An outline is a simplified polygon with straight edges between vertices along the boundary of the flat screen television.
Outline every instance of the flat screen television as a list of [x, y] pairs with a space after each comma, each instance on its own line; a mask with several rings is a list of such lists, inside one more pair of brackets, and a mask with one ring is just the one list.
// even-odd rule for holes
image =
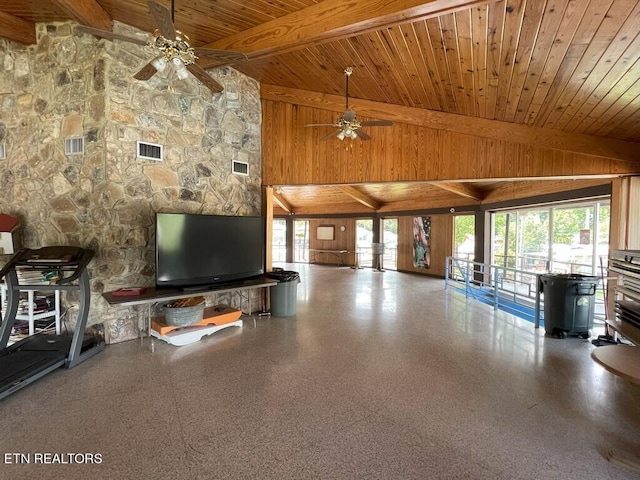
[[156, 213], [156, 283], [157, 287], [203, 288], [258, 277], [264, 273], [264, 218], [259, 216], [234, 216], [169, 213]]

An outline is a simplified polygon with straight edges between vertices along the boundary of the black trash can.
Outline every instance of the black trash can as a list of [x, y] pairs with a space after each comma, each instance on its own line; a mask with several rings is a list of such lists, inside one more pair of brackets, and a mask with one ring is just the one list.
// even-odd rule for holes
[[297, 285], [300, 281], [299, 273], [294, 271], [288, 271], [281, 269], [274, 269], [274, 271], [266, 273], [267, 277], [278, 280], [278, 284], [270, 287], [270, 311], [273, 316], [291, 316], [296, 314], [297, 289]]
[[544, 325], [546, 333], [563, 339], [568, 335], [578, 335], [585, 339], [589, 338], [593, 324], [595, 305], [595, 296], [599, 278], [592, 276], [569, 274], [545, 274], [540, 277], [541, 283], [540, 288], [544, 295]]

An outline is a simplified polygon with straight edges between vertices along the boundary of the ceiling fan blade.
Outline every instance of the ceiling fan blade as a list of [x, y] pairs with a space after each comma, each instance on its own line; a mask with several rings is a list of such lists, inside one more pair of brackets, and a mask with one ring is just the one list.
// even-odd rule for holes
[[150, 11], [161, 34], [166, 38], [170, 40], [176, 40], [176, 30], [172, 18], [171, 12], [163, 6], [151, 0], [148, 3]]
[[76, 32], [88, 33], [98, 37], [103, 38], [110, 40], [121, 40], [140, 45], [147, 45], [148, 42], [145, 40], [115, 33], [94, 28], [82, 25], [79, 25], [75, 27]]
[[144, 67], [134, 75], [134, 78], [138, 80], [148, 80], [152, 77], [157, 73], [157, 69], [153, 66], [151, 62], [147, 64]]
[[334, 124], [322, 124], [318, 123], [320, 124], [306, 124], [305, 127], [314, 127], [325, 126], [338, 127], [338, 125]]
[[231, 63], [244, 62], [248, 61], [248, 57], [244, 53], [232, 51], [205, 48], [201, 47], [194, 47], [194, 53], [199, 57], [212, 57], [216, 59], [221, 61], [225, 61]]
[[186, 66], [189, 72], [190, 72], [208, 88], [214, 93], [222, 92], [225, 89], [206, 72], [203, 68], [196, 64], [190, 64]]
[[336, 136], [341, 130], [339, 129], [329, 134], [324, 137], [321, 138], [320, 141], [324, 141], [327, 140], [332, 137]]
[[356, 135], [361, 139], [364, 140], [369, 140], [372, 138], [367, 134], [359, 130], [355, 130]]
[[394, 122], [387, 120], [378, 120], [376, 121], [368, 121], [360, 122], [361, 126], [392, 126]]

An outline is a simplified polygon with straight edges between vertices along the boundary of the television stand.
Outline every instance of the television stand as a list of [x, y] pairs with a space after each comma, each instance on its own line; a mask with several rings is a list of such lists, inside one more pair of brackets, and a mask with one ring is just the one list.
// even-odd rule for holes
[[[103, 293], [103, 297], [110, 305], [129, 306], [147, 305], [146, 319], [147, 327], [147, 336], [152, 337], [151, 349], [154, 349], [151, 324], [151, 309], [153, 304], [191, 297], [197, 292], [187, 292], [181, 289], [172, 289], [149, 287], [145, 292], [135, 296], [118, 296], [111, 292]], [[200, 290], [199, 293], [207, 293], [216, 294], [228, 292], [248, 292], [246, 298], [248, 311], [246, 312], [249, 316], [253, 314], [251, 299], [250, 290], [268, 288], [277, 284], [277, 280], [264, 277], [242, 281], [233, 284], [233, 286], [227, 285], [217, 285], [204, 291]], [[265, 297], [261, 295], [260, 313], [265, 311]]]
[[205, 308], [203, 315], [203, 320], [190, 325], [180, 326], [176, 326], [166, 325], [164, 317], [153, 317], [151, 324], [151, 335], [172, 345], [178, 346], [187, 345], [198, 341], [207, 335], [210, 335], [220, 330], [236, 326], [242, 328], [241, 311], [224, 305], [219, 305]]

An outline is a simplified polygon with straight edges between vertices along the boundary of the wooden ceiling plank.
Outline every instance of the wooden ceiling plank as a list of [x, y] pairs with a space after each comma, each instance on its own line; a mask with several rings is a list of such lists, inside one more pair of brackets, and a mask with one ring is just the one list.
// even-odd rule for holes
[[[564, 132], [540, 127], [520, 125], [481, 118], [425, 110], [358, 99], [352, 99], [354, 109], [361, 115], [379, 119], [387, 119], [395, 122], [417, 125], [435, 129], [482, 137], [521, 143], [528, 145], [539, 146], [637, 163], [639, 143]], [[334, 111], [341, 112], [343, 107], [341, 97], [313, 92], [261, 84], [261, 98], [269, 100], [290, 103]]]
[[499, 3], [489, 5], [488, 11], [487, 48], [487, 83], [486, 81], [487, 95], [486, 118], [491, 119], [495, 119], [498, 96], [498, 88], [499, 82], [502, 52], [502, 39], [504, 20], [505, 3], [504, 0]]
[[393, 2], [382, 2], [375, 0], [346, 1], [342, 0], [325, 0], [321, 2], [257, 26], [245, 31], [208, 44], [206, 47], [240, 51], [254, 58], [281, 53], [328, 41], [342, 39], [396, 25], [411, 22], [478, 5], [488, 3], [488, 0], [405, 0]]
[[435, 49], [433, 44], [433, 40], [430, 36], [427, 25], [425, 21], [421, 21], [412, 23], [413, 32], [416, 38], [417, 43], [420, 47], [424, 60], [426, 69], [432, 85], [436, 97], [440, 106], [437, 110], [445, 111], [449, 111], [450, 106], [454, 103], [452, 99], [452, 92], [448, 91], [446, 87], [441, 80], [441, 75], [438, 69], [438, 63], [435, 56]]
[[[377, 39], [372, 38], [371, 34], [352, 38], [348, 40], [355, 50], [359, 52], [361, 56], [370, 67], [375, 72], [373, 78], [375, 78], [391, 103], [401, 103], [402, 99], [396, 87], [393, 83], [393, 78], [391, 74], [392, 68], [388, 63], [384, 62], [382, 58], [378, 56], [377, 43]], [[350, 90], [352, 83], [354, 88], [350, 93], [353, 92], [353, 96], [357, 95], [356, 91], [360, 88], [352, 75], [353, 82], [350, 81]]]
[[416, 46], [410, 44], [410, 31], [405, 33], [400, 25], [387, 30], [386, 33], [389, 37], [394, 47], [394, 63], [403, 66], [405, 70], [401, 75], [407, 78], [408, 88], [411, 92], [412, 100], [412, 106], [422, 108], [433, 109], [432, 104], [427, 94], [417, 67], [419, 63], [414, 59], [414, 55], [419, 54], [419, 60], [424, 66], [420, 53], [420, 48], [411, 48]]
[[620, 118], [625, 118], [630, 116], [621, 114], [625, 108], [630, 107], [636, 110], [640, 109], [640, 78], [621, 96], [615, 96], [616, 100], [611, 102], [607, 102], [608, 107], [606, 111], [602, 112], [592, 112], [594, 120], [584, 132], [577, 132], [589, 135], [598, 135], [605, 136], [602, 132], [609, 132], [615, 128]]
[[430, 43], [433, 54], [432, 60], [434, 61], [435, 69], [438, 75], [438, 81], [442, 87], [446, 96], [446, 107], [445, 111], [450, 112], [455, 112], [459, 111], [458, 98], [454, 89], [454, 81], [451, 77], [451, 74], [446, 53], [446, 46], [441, 24], [438, 18], [429, 19], [425, 22], [427, 33], [430, 39]]
[[[640, 37], [637, 30], [640, 19], [640, 4], [638, 4], [628, 17], [626, 21], [584, 82], [579, 87], [564, 110], [555, 110], [549, 118], [550, 122], [555, 114], [557, 118], [552, 127], [571, 131], [574, 129], [569, 124], [574, 117], [579, 121], [584, 111], [585, 104], [589, 99], [595, 97], [600, 98], [605, 95], [608, 88], [629, 72], [630, 67], [640, 56]], [[633, 77], [637, 77], [637, 72], [632, 72]]]
[[[619, 31], [619, 27], [628, 16], [630, 11], [636, 6], [635, 12], [636, 16], [640, 7], [634, 0], [620, 0], [615, 2], [604, 17], [580, 58], [566, 54], [554, 81], [554, 88], [546, 98], [538, 114], [535, 125], [553, 127], [557, 121], [567, 108], [584, 83], [591, 75], [595, 75], [594, 69], [598, 67], [600, 61], [610, 47], [615, 51], [617, 46], [611, 46]], [[626, 48], [629, 42], [623, 42]], [[563, 79], [558, 81], [559, 76]]]
[[637, 137], [638, 131], [638, 125], [640, 125], [640, 110], [638, 107], [640, 104], [640, 95], [635, 100], [622, 110], [621, 110], [619, 115], [616, 116], [616, 121], [610, 123], [599, 130], [597, 134], [604, 134], [616, 138], [632, 138]]
[[96, 0], [50, 0], [66, 13], [71, 18], [81, 24], [95, 28], [108, 31], [112, 31], [112, 19], [108, 14]]
[[487, 33], [488, 29], [487, 22], [487, 5], [471, 9], [472, 48], [474, 79], [474, 98], [476, 104], [475, 109], [478, 117], [485, 117], [486, 113], [486, 101], [487, 49]]
[[393, 38], [390, 34], [391, 29], [383, 29], [377, 32], [374, 32], [370, 35], [375, 39], [375, 43], [378, 49], [378, 62], [384, 56], [385, 63], [387, 66], [388, 74], [392, 81], [404, 105], [415, 107], [417, 95], [411, 82], [407, 81], [410, 77], [407, 72], [405, 63], [406, 53], [398, 51], [404, 46], [403, 42], [399, 45], [394, 44]]
[[526, 0], [507, 0], [505, 7], [502, 42], [502, 48], [500, 58], [500, 69], [498, 83], [495, 119], [504, 121], [512, 82], [516, 65], [516, 55], [521, 42], [523, 22], [523, 16], [525, 12]]
[[[354, 86], [358, 87], [362, 84], [367, 94], [375, 96], [377, 98], [386, 99], [382, 101], [388, 102], [389, 98], [388, 93], [381, 83], [384, 80], [377, 70], [377, 68], [373, 60], [367, 56], [362, 55], [359, 49], [355, 47], [350, 38], [337, 42], [342, 48], [342, 57], [350, 60], [359, 80]], [[346, 60], [341, 64], [347, 66]]]
[[440, 103], [433, 84], [431, 78], [423, 53], [423, 47], [417, 39], [414, 27], [415, 23], [403, 26], [398, 26], [397, 29], [400, 35], [404, 37], [409, 56], [412, 62], [411, 69], [415, 77], [414, 81], [418, 83], [422, 89], [423, 101], [423, 108], [435, 110], [441, 110]]
[[377, 211], [382, 206], [379, 202], [352, 186], [336, 186], [335, 188], [340, 191], [344, 193], [353, 199], [371, 209]]
[[[553, 76], [562, 58], [562, 53], [568, 49], [570, 43], [558, 35], [573, 34], [577, 28], [582, 16], [577, 8], [565, 13], [568, 0], [560, 0], [549, 5], [545, 1], [539, 31], [534, 45], [523, 88], [519, 101], [515, 118], [515, 123], [531, 123], [540, 106], [540, 99], [544, 97], [553, 83]], [[573, 19], [574, 25], [570, 22], [561, 24], [566, 21]]]
[[0, 11], [0, 30], [2, 37], [24, 44], [29, 45], [36, 44], [37, 42], [35, 23], [24, 20], [23, 19]]
[[522, 95], [526, 93], [525, 85], [529, 77], [530, 66], [533, 58], [534, 48], [539, 38], [538, 36], [541, 26], [544, 12], [545, 2], [535, 1], [532, 2], [528, 1], [522, 22], [521, 32], [515, 59], [514, 70], [503, 117], [503, 120], [513, 122], [520, 104]]
[[[587, 116], [579, 124], [575, 124], [574, 132], [581, 133], [594, 134], [602, 125], [614, 120], [617, 114], [625, 107], [637, 97], [640, 92], [640, 79], [636, 78], [632, 75], [627, 75], [609, 89], [601, 99], [588, 100], [586, 104], [591, 108]], [[640, 60], [631, 68], [640, 71]]]
[[640, 55], [640, 35], [637, 35], [628, 48], [600, 81], [595, 85], [596, 77], [592, 82], [587, 81], [576, 95], [571, 105], [556, 124], [566, 131], [575, 131], [598, 105], [608, 106], [607, 94], [619, 88], [624, 91], [638, 78]]
[[454, 14], [449, 14], [438, 18], [443, 41], [443, 46], [448, 73], [456, 100], [457, 109], [457, 113], [468, 115], [469, 112], [461, 68], [461, 62], [460, 58], [461, 54], [459, 50], [458, 36]]
[[[594, 128], [598, 127], [597, 130], [593, 130], [592, 134], [600, 136], [610, 136], [611, 132], [615, 131], [622, 124], [628, 124], [627, 119], [636, 112], [640, 111], [640, 78], [634, 90], [636, 96], [632, 98], [629, 98], [627, 103], [623, 104], [622, 99], [610, 108], [618, 107], [613, 116], [606, 121], [599, 121], [599, 124], [594, 124]], [[618, 139], [620, 137], [616, 135], [611, 135]]]
[[459, 56], [459, 68], [462, 80], [464, 99], [468, 115], [478, 116], [477, 104], [475, 98], [477, 91], [475, 84], [476, 76], [475, 77], [476, 66], [474, 54], [472, 35], [472, 19], [471, 14], [472, 10], [454, 13], [456, 33]]

